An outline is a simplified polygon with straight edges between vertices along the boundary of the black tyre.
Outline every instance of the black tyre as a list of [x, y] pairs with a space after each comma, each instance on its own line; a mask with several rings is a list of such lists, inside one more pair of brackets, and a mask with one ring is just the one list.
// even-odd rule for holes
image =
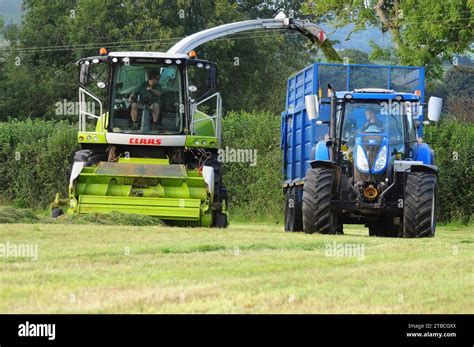
[[102, 161], [107, 161], [107, 153], [95, 153], [91, 150], [80, 150], [75, 153], [74, 158], [74, 162], [85, 162], [85, 166], [87, 167], [95, 165]]
[[298, 187], [290, 187], [286, 189], [285, 210], [285, 231], [292, 232], [303, 231], [302, 212], [302, 204]]
[[64, 212], [61, 208], [53, 208], [51, 212], [51, 217], [53, 218], [57, 218], [65, 213]]
[[228, 222], [227, 215], [220, 212], [216, 212], [214, 215], [214, 226], [218, 228], [225, 228], [228, 226]]
[[400, 225], [396, 225], [392, 222], [394, 217], [389, 216], [387, 217], [381, 217], [375, 222], [369, 223], [367, 224], [369, 231], [369, 236], [382, 237], [400, 237]]
[[407, 175], [405, 190], [404, 207], [403, 211], [404, 215], [403, 220], [403, 237], [408, 238], [432, 237], [435, 235], [436, 223], [436, 210], [437, 188], [437, 177], [433, 174], [422, 172], [414, 172]]
[[338, 224], [337, 217], [331, 206], [331, 201], [335, 178], [334, 170], [318, 168], [316, 169], [311, 169], [307, 172], [304, 183], [302, 208], [303, 214], [303, 231], [307, 233], [337, 234], [338, 230], [342, 232], [342, 225]]
[[215, 210], [213, 216], [213, 226], [219, 228], [226, 228], [228, 225], [228, 220], [227, 215], [222, 213], [222, 207], [224, 200], [228, 207], [228, 195], [227, 190], [225, 186], [222, 182], [222, 171], [221, 164], [218, 160], [218, 157], [214, 155], [213, 157], [206, 161], [204, 165], [213, 167], [214, 173], [214, 204]]

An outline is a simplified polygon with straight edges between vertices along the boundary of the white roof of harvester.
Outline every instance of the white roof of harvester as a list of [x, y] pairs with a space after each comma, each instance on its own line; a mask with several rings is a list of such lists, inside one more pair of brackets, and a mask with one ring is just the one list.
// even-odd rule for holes
[[172, 54], [164, 52], [157, 52], [135, 51], [124, 51], [122, 52], [111, 52], [110, 51], [109, 56], [114, 57], [147, 58], [158, 58], [167, 59], [165, 58], [174, 59], [185, 59], [190, 58], [185, 54]]

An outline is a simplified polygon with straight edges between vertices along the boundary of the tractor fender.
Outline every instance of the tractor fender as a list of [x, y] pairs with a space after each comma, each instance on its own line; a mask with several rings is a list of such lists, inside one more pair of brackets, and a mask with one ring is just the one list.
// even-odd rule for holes
[[424, 143], [418, 143], [417, 145], [416, 156], [415, 161], [420, 161], [427, 165], [432, 165], [434, 164], [433, 159], [433, 152], [430, 148], [428, 144]]
[[329, 150], [326, 144], [326, 141], [322, 140], [321, 140], [312, 148], [310, 160], [315, 160], [328, 161], [329, 159]]
[[415, 164], [410, 167], [410, 171], [413, 172], [422, 172], [431, 173], [437, 175], [438, 171], [438, 167], [436, 165], [422, 164]]

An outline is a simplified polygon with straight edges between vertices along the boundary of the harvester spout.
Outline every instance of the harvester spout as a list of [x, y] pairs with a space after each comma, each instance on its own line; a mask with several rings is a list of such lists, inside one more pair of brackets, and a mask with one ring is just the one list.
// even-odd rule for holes
[[322, 44], [326, 39], [326, 35], [324, 31], [314, 23], [307, 20], [294, 19], [286, 17], [285, 13], [281, 12], [275, 18], [269, 19], [260, 19], [250, 20], [232, 23], [219, 26], [198, 32], [183, 39], [169, 49], [167, 53], [181, 54], [185, 54], [197, 47], [207, 42], [226, 36], [241, 32], [265, 29], [284, 29], [295, 30], [305, 35], [313, 42], [319, 41]]

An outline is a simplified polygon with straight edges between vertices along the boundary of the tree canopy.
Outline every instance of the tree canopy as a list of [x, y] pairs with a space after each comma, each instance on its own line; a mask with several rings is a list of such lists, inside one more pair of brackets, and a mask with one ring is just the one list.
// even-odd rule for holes
[[374, 52], [383, 57], [391, 56], [401, 64], [423, 66], [427, 67], [428, 77], [442, 77], [442, 63], [447, 60], [452, 61], [455, 55], [473, 51], [472, 46], [474, 39], [474, 2], [470, 0], [435, 1], [431, 0], [328, 0], [324, 1], [308, 1], [303, 10], [306, 14], [314, 16], [336, 27], [341, 27], [353, 22], [355, 31], [364, 29], [368, 24], [381, 28], [382, 32], [387, 32], [391, 35], [393, 46], [388, 52], [377, 46]]
[[[25, 11], [22, 26], [11, 28], [5, 35], [9, 45], [8, 49], [0, 49], [0, 53], [5, 59], [4, 75], [0, 82], [0, 120], [10, 116], [19, 118], [51, 116], [54, 104], [64, 99], [73, 100], [77, 97], [77, 69], [73, 63], [80, 57], [97, 54], [100, 47], [104, 46], [110, 50], [152, 50], [165, 51], [181, 38], [204, 29], [226, 23], [253, 18], [269, 18], [275, 16], [281, 9], [298, 17], [301, 5], [297, 1], [279, 1], [277, 5], [254, 0], [246, 1], [212, 0], [75, 0], [69, 1], [23, 0]], [[285, 98], [286, 80], [289, 75], [305, 66], [319, 47], [308, 47], [306, 38], [295, 32], [277, 30], [241, 33], [205, 44], [197, 49], [198, 57], [217, 62], [219, 71], [219, 81], [225, 110], [266, 110], [278, 113], [282, 111]], [[330, 43], [323, 46], [323, 51], [330, 52]]]

